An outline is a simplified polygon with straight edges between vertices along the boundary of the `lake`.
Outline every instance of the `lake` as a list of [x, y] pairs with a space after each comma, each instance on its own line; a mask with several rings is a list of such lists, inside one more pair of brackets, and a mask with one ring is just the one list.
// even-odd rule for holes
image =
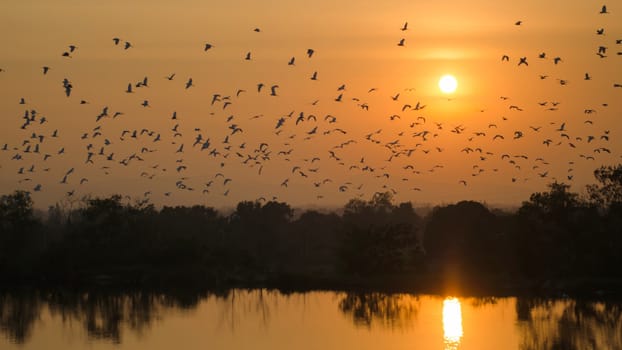
[[622, 305], [621, 301], [506, 297], [500, 298], [482, 298], [424, 295], [322, 291], [291, 293], [260, 289], [252, 290], [235, 289], [221, 292], [183, 293], [160, 293], [105, 291], [77, 292], [68, 291], [32, 292], [0, 292], [0, 349], [163, 349], [358, 349], [622, 349]]

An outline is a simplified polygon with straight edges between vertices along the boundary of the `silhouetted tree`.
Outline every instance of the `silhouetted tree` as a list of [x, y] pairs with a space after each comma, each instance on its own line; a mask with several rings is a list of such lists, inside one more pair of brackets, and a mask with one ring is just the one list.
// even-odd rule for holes
[[455, 204], [435, 208], [428, 219], [424, 236], [424, 245], [430, 266], [436, 273], [440, 273], [442, 277], [451, 279], [463, 277], [466, 281], [481, 278], [480, 274], [500, 273], [507, 269], [506, 264], [509, 258], [508, 238], [504, 233], [504, 228], [500, 226], [496, 216], [480, 203], [472, 201], [462, 201]]
[[8, 195], [4, 195], [0, 197], [0, 270], [9, 269], [13, 272], [18, 271], [26, 271], [31, 268], [32, 260], [42, 247], [42, 242], [38, 229], [40, 224], [34, 217], [33, 203], [29, 192], [23, 191], [16, 191], [12, 194]]
[[590, 200], [605, 210], [615, 206], [615, 210], [619, 210], [622, 205], [622, 164], [618, 164], [617, 166], [602, 166], [594, 171], [594, 176], [598, 182], [597, 184], [592, 184], [587, 186], [588, 195]]
[[262, 206], [258, 201], [253, 202], [247, 201], [238, 203], [235, 212], [230, 215], [230, 231], [234, 237], [234, 244], [240, 248], [240, 257], [245, 260], [244, 264], [248, 267], [252, 265], [260, 269], [272, 271], [277, 268], [278, 260], [283, 254], [282, 240], [286, 235], [286, 231], [293, 215], [293, 210], [288, 204], [274, 201], [269, 201]]
[[520, 234], [517, 238], [517, 246], [521, 258], [524, 271], [529, 277], [550, 279], [555, 278], [562, 278], [566, 279], [581, 276], [597, 276], [605, 273], [604, 266], [599, 262], [602, 249], [606, 247], [607, 243], [604, 239], [606, 235], [603, 229], [597, 209], [582, 200], [578, 194], [569, 191], [570, 186], [562, 183], [553, 183], [549, 185], [550, 192], [536, 193], [532, 194], [528, 202], [524, 202], [519, 211]]
[[349, 272], [356, 272], [365, 274], [387, 272], [396, 272], [415, 267], [419, 263], [421, 252], [418, 235], [421, 220], [410, 203], [403, 203], [398, 206], [392, 205], [392, 196], [390, 192], [381, 193], [377, 191], [369, 202], [358, 199], [354, 199], [348, 202], [344, 209], [342, 229], [343, 240], [341, 245], [340, 254], [344, 269]]
[[288, 240], [289, 261], [298, 269], [309, 270], [316, 272], [332, 272], [338, 263], [336, 259], [338, 248], [342, 238], [339, 234], [339, 226], [341, 223], [341, 218], [334, 213], [326, 214], [313, 210], [309, 210], [301, 214], [300, 217], [291, 224], [288, 235], [290, 236]]

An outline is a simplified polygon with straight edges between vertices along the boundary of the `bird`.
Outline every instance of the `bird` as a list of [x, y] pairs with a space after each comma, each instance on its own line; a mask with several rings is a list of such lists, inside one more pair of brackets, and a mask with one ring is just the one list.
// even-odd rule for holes
[[310, 79], [316, 81], [314, 80], [318, 80], [317, 77], [318, 72], [316, 70], [312, 75]]
[[245, 60], [251, 60], [251, 52], [249, 52], [251, 51], [247, 52], [245, 56]]
[[187, 89], [193, 86], [194, 86], [193, 83], [192, 77], [191, 79], [190, 77], [186, 83], [185, 88], [186, 89]]
[[397, 46], [405, 46], [405, 39], [403, 38], [398, 42]]
[[521, 57], [519, 60], [518, 66], [520, 66], [522, 64], [526, 65], [527, 66], [528, 66], [527, 57]]
[[408, 30], [408, 22], [407, 23], [406, 21], [400, 29], [401, 31], [405, 31]]
[[50, 68], [51, 67], [45, 66], [42, 67], [43, 71], [43, 73], [45, 76], [48, 72]]
[[288, 60], [288, 65], [293, 65], [291, 66], [295, 65], [295, 57], [291, 57], [289, 61]]
[[523, 23], [522, 20], [519, 20], [514, 23], [516, 26], [519, 26]]
[[167, 80], [172, 81], [174, 78], [176, 74], [174, 73], [173, 73], [170, 75], [165, 77]]
[[115, 45], [118, 45], [120, 43], [121, 39], [117, 37], [116, 37], [112, 39]]
[[279, 88], [279, 85], [274, 85], [272, 86], [271, 87], [271, 91], [270, 95], [273, 96], [277, 96], [276, 89]]
[[601, 11], [598, 13], [603, 14], [608, 14], [609, 12], [607, 11], [607, 7], [608, 6], [604, 5], [601, 7]]
[[68, 80], [65, 77], [65, 80], [63, 82], [64, 90], [65, 88], [65, 93], [67, 97], [70, 97], [71, 92], [72, 88], [72, 84], [70, 84]]
[[204, 51], [207, 51], [213, 47], [210, 43], [205, 43], [204, 47]]
[[132, 47], [133, 47], [131, 43], [129, 42], [125, 42], [124, 47], [125, 50], [127, 50]]
[[315, 51], [313, 49], [309, 48], [309, 50], [308, 48], [306, 52], [309, 59], [310, 58], [313, 56], [313, 55]]

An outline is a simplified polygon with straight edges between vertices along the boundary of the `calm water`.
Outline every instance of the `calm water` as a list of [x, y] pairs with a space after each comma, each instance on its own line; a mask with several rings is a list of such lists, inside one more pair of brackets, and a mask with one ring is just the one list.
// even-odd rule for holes
[[315, 292], [287, 294], [263, 290], [233, 290], [224, 293], [186, 294], [173, 295], [138, 293], [0, 293], [0, 349], [274, 349], [550, 349], [622, 349], [622, 302], [580, 301], [571, 299], [463, 298], [402, 294]]

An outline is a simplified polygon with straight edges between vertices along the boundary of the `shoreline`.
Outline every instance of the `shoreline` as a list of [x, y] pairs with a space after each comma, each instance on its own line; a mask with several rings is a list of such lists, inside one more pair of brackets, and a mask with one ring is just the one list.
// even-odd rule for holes
[[208, 291], [225, 291], [233, 289], [260, 289], [277, 290], [283, 293], [292, 293], [316, 291], [328, 291], [352, 293], [398, 293], [471, 297], [508, 297], [577, 298], [598, 299], [603, 298], [622, 299], [622, 280], [599, 278], [573, 278], [541, 281], [496, 279], [482, 279], [468, 283], [464, 281], [452, 281], [431, 276], [415, 276], [408, 273], [370, 276], [311, 276], [299, 274], [284, 274], [269, 276], [240, 277], [231, 275], [216, 280], [207, 276], [203, 278], [173, 271], [166, 273], [105, 274], [84, 274], [63, 278], [53, 278], [35, 277], [4, 280], [0, 290], [18, 290], [25, 288], [34, 290], [67, 289], [87, 291], [91, 290], [172, 292], [179, 291], [195, 292]]

